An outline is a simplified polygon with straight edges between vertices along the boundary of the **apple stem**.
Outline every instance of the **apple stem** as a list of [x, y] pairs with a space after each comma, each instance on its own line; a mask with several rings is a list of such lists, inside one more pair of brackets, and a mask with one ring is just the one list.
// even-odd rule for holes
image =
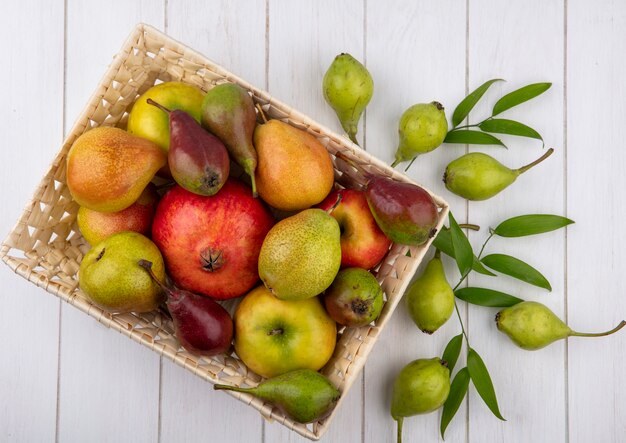
[[152, 105], [169, 114], [172, 112], [171, 110], [160, 104], [150, 98], [148, 98], [147, 101], [148, 104]]
[[332, 213], [341, 202], [343, 197], [341, 193], [340, 192], [337, 196], [337, 198], [333, 205], [328, 209], [326, 210], [327, 214], [331, 215]]
[[256, 103], [255, 106], [258, 110], [261, 117], [263, 121], [263, 123], [267, 123], [268, 121], [267, 117], [266, 117], [265, 113], [260, 105], [261, 104]]
[[138, 262], [139, 266], [143, 267], [150, 275], [153, 280], [161, 287], [161, 289], [167, 292], [169, 288], [168, 288], [157, 278], [152, 269], [152, 262], [148, 261], [149, 260], [140, 259]]

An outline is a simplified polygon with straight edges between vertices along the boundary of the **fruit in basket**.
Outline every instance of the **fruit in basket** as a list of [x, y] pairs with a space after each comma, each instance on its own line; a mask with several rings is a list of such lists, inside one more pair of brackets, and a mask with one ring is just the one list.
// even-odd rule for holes
[[335, 111], [344, 130], [352, 141], [358, 145], [356, 137], [359, 121], [362, 114], [372, 97], [374, 87], [373, 80], [368, 70], [357, 60], [349, 54], [343, 53], [335, 57], [323, 78], [323, 94], [326, 101]]
[[552, 154], [554, 150], [551, 148], [538, 159], [531, 163], [518, 169], [511, 169], [502, 164], [492, 157], [484, 153], [476, 152], [466, 154], [448, 164], [444, 174], [443, 180], [447, 189], [453, 193], [469, 200], [486, 200], [496, 195], [514, 182], [518, 176], [540, 163]]
[[178, 287], [218, 299], [225, 299], [242, 296], [258, 282], [257, 265], [262, 242], [274, 222], [272, 215], [261, 201], [252, 197], [250, 188], [242, 182], [231, 177], [215, 196], [201, 196], [190, 192], [176, 185], [166, 193], [159, 203], [153, 223], [152, 236], [164, 256], [169, 274]]
[[396, 378], [393, 385], [391, 405], [391, 415], [397, 423], [398, 430], [397, 435], [397, 442], [401, 441], [403, 418], [433, 412], [442, 406], [447, 399], [450, 389], [450, 372], [445, 362], [438, 358], [414, 360], [403, 368]]
[[93, 246], [110, 236], [116, 233], [124, 231], [134, 231], [146, 235], [150, 234], [152, 222], [153, 218], [159, 198], [154, 184], [149, 183], [140, 196], [137, 201], [122, 211], [105, 213], [92, 210], [84, 207], [80, 207], [77, 213], [77, 223], [81, 233], [86, 240]]
[[278, 209], [288, 211], [294, 211], [308, 208], [321, 202], [332, 189], [334, 182], [334, 171], [332, 162], [329, 154], [325, 147], [311, 134], [278, 120], [271, 120], [259, 126], [254, 131], [254, 142], [258, 156], [258, 164], [256, 172], [256, 182], [259, 195], [269, 204]]
[[368, 206], [366, 197], [363, 191], [348, 189], [332, 191], [318, 207], [326, 211], [331, 208], [337, 200], [338, 196], [341, 196], [341, 201], [331, 213], [338, 223], [341, 231], [341, 250], [342, 258], [341, 267], [358, 267], [366, 269], [371, 269], [382, 260], [388, 251], [392, 241], [380, 230]]
[[185, 349], [194, 354], [204, 356], [210, 356], [224, 353], [230, 348], [233, 332], [233, 323], [228, 311], [214, 300], [184, 290], [168, 288], [152, 271], [152, 263], [145, 260], [139, 260], [138, 265], [144, 268], [161, 288], [166, 295], [166, 306], [173, 320], [175, 335], [178, 340]]
[[147, 99], [151, 99], [172, 110], [183, 110], [192, 116], [196, 121], [200, 123], [202, 103], [204, 96], [203, 91], [192, 85], [180, 82], [164, 82], [150, 88], [137, 99], [130, 112], [128, 119], [127, 129], [130, 133], [149, 140], [157, 144], [167, 156], [170, 143], [169, 116], [148, 103]]
[[389, 178], [373, 176], [369, 180], [366, 190], [366, 198], [371, 211], [379, 227], [393, 242], [408, 245], [419, 245], [424, 243], [435, 235], [439, 215], [437, 206], [429, 193], [419, 186], [409, 183], [398, 182]]
[[235, 350], [240, 359], [254, 372], [265, 377], [273, 377], [297, 369], [307, 368], [317, 371], [325, 365], [333, 354], [336, 342], [336, 324], [327, 314], [319, 299], [315, 297], [304, 300], [279, 300], [262, 285], [257, 287], [245, 296], [237, 308], [234, 315], [235, 332], [234, 343]]
[[432, 334], [448, 320], [452, 314], [455, 302], [454, 293], [446, 278], [439, 252], [438, 250], [435, 257], [429, 262], [421, 276], [410, 285], [405, 294], [405, 301], [409, 314], [419, 329], [428, 334]]
[[258, 264], [258, 274], [265, 285], [276, 297], [286, 300], [301, 300], [316, 296], [324, 291], [333, 281], [341, 265], [340, 230], [338, 222], [324, 210], [314, 208], [305, 210], [280, 221], [270, 230], [262, 244]]
[[622, 321], [612, 330], [599, 333], [580, 333], [572, 330], [548, 308], [542, 304], [530, 301], [525, 301], [504, 309], [497, 313], [496, 318], [497, 328], [508, 336], [515, 343], [520, 347], [527, 350], [535, 350], [540, 349], [558, 340], [572, 336], [585, 337], [596, 337], [609, 335], [614, 333], [626, 326], [626, 321]]
[[79, 269], [79, 285], [84, 294], [94, 303], [106, 311], [115, 313], [136, 312], [140, 313], [155, 310], [164, 299], [162, 290], [145, 270], [136, 265], [139, 260], [147, 260], [153, 263], [153, 272], [159, 281], [163, 281], [165, 277], [163, 258], [155, 244], [146, 237], [136, 232], [126, 231], [111, 236], [96, 245], [84, 256]]
[[251, 394], [264, 400], [279, 408], [283, 413], [297, 422], [304, 423], [310, 423], [324, 418], [331, 412], [340, 396], [339, 390], [324, 376], [318, 372], [308, 369], [299, 369], [263, 381], [257, 387], [245, 388], [220, 384], [213, 385], [215, 390], [227, 390]]
[[435, 101], [430, 103], [415, 104], [407, 109], [402, 115], [399, 122], [399, 145], [396, 151], [394, 161], [392, 167], [404, 161], [412, 160], [417, 156], [432, 151], [442, 144], [447, 134], [448, 126], [443, 106], [439, 103]]
[[158, 146], [147, 140], [130, 134], [122, 129], [111, 127], [96, 127], [78, 137], [69, 150], [67, 157], [67, 185], [75, 201], [80, 205], [92, 210], [102, 212], [116, 212], [127, 208], [135, 202], [159, 169], [166, 164], [166, 156]]
[[341, 270], [329, 288], [325, 291], [324, 302], [327, 312], [339, 324], [350, 327], [365, 326], [378, 318], [382, 310], [383, 304], [383, 291], [375, 277], [365, 269], [355, 267]]
[[240, 165], [250, 177], [253, 195], [257, 195], [255, 176], [257, 164], [257, 154], [253, 142], [253, 135], [256, 124], [256, 113], [253, 101], [249, 93], [239, 85], [229, 83], [225, 83], [213, 87], [207, 92], [202, 105], [202, 125], [222, 140], [235, 162]]
[[187, 112], [180, 110], [170, 110], [150, 98], [146, 101], [169, 115], [170, 143], [168, 154], [168, 165], [172, 176], [177, 183], [188, 191], [201, 195], [208, 196], [216, 194], [224, 184], [229, 175], [230, 167], [230, 160], [224, 144], [219, 139], [202, 128], [198, 122]]

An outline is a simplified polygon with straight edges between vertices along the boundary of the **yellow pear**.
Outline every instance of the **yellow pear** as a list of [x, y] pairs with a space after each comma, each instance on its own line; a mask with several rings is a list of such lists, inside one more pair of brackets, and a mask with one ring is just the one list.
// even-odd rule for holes
[[145, 139], [132, 135], [121, 129], [112, 127], [97, 127], [83, 134], [74, 142], [67, 156], [67, 184], [73, 198], [82, 206], [95, 211], [104, 212], [116, 212], [127, 208], [135, 202], [159, 169], [167, 163], [166, 154], [154, 143]]
[[294, 211], [308, 208], [321, 202], [332, 189], [334, 181], [334, 172], [332, 162], [328, 151], [315, 137], [304, 131], [278, 120], [271, 120], [266, 123], [256, 127], [254, 134], [254, 144], [257, 151], [258, 163], [255, 175], [258, 193], [267, 203], [276, 208], [287, 211]]

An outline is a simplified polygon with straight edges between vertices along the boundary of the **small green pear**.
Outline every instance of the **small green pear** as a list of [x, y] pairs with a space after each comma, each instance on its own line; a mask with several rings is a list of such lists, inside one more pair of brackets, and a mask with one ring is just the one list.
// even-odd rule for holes
[[539, 302], [525, 301], [504, 309], [497, 313], [495, 320], [499, 330], [509, 336], [510, 339], [520, 347], [527, 350], [535, 350], [540, 349], [556, 341], [570, 336], [589, 337], [605, 336], [616, 332], [626, 325], [625, 321], [620, 322], [615, 328], [609, 331], [598, 333], [580, 333], [572, 330], [548, 308]]
[[402, 115], [399, 122], [399, 145], [397, 149], [392, 167], [404, 161], [412, 160], [417, 156], [432, 151], [442, 144], [447, 134], [448, 126], [443, 106], [438, 102], [434, 101], [429, 103], [416, 104], [408, 108]]
[[275, 224], [266, 236], [261, 247], [258, 263], [258, 270], [260, 278], [273, 295], [282, 300], [301, 300], [313, 297], [321, 293], [330, 286], [339, 271], [341, 262], [340, 229], [337, 221], [324, 210], [314, 208], [304, 210]]
[[344, 53], [337, 55], [323, 77], [323, 90], [324, 98], [335, 111], [343, 128], [354, 143], [358, 145], [356, 137], [358, 123], [365, 108], [372, 98], [374, 85], [371, 75], [361, 63], [349, 54]]
[[214, 385], [214, 389], [249, 393], [273, 404], [294, 420], [301, 423], [308, 423], [319, 420], [329, 414], [339, 398], [341, 394], [332, 383], [323, 375], [310, 369], [299, 369], [266, 380], [254, 388], [243, 388], [227, 385], [218, 384]]
[[497, 194], [513, 183], [518, 176], [540, 163], [555, 151], [551, 147], [543, 156], [531, 163], [518, 169], [511, 169], [505, 166], [489, 155], [478, 152], [469, 153], [464, 155], [448, 164], [443, 178], [446, 188], [455, 194], [467, 199], [477, 201], [489, 199]]
[[397, 423], [397, 442], [401, 443], [403, 417], [433, 412], [442, 406], [447, 399], [450, 389], [450, 372], [445, 361], [438, 358], [418, 359], [411, 362], [402, 369], [396, 378], [393, 386], [391, 406], [391, 416]]
[[413, 320], [419, 329], [428, 334], [432, 334], [448, 320], [452, 314], [454, 307], [454, 293], [446, 278], [438, 249], [435, 256], [428, 264], [422, 275], [412, 283], [406, 291], [405, 302], [410, 315]]

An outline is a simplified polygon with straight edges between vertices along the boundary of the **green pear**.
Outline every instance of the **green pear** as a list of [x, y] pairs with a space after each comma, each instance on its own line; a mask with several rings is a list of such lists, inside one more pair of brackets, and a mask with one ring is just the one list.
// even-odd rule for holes
[[250, 177], [253, 196], [257, 196], [255, 177], [255, 172], [258, 160], [257, 153], [253, 144], [253, 135], [256, 124], [256, 113], [254, 103], [248, 91], [236, 84], [230, 83], [224, 83], [215, 86], [207, 92], [202, 104], [202, 125], [223, 142], [234, 161], [241, 166]]
[[439, 103], [434, 101], [430, 103], [416, 104], [408, 108], [402, 115], [399, 122], [399, 143], [392, 166], [393, 167], [402, 162], [415, 159], [419, 155], [432, 151], [442, 144], [447, 134], [448, 126], [443, 106]]
[[489, 199], [497, 194], [513, 183], [518, 176], [540, 163], [552, 154], [554, 150], [550, 148], [545, 154], [535, 161], [518, 169], [511, 169], [505, 166], [489, 155], [477, 152], [466, 154], [448, 164], [443, 178], [446, 188], [455, 194], [467, 199], [476, 201]]
[[438, 250], [436, 255], [428, 264], [423, 274], [410, 285], [406, 292], [405, 299], [407, 308], [411, 317], [419, 329], [428, 334], [432, 334], [449, 319], [452, 314], [454, 307], [454, 293], [446, 278], [439, 252]]
[[527, 350], [535, 350], [540, 349], [558, 340], [572, 336], [591, 337], [605, 336], [616, 332], [626, 325], [625, 321], [620, 322], [615, 328], [609, 331], [598, 333], [580, 333], [572, 330], [548, 308], [539, 302], [525, 301], [501, 310], [496, 316], [496, 323], [499, 330], [509, 336], [510, 339], [520, 347]]
[[267, 288], [277, 297], [284, 300], [301, 300], [316, 296], [330, 286], [338, 272], [341, 264], [340, 229], [337, 221], [324, 210], [314, 208], [302, 211], [277, 223], [268, 233], [262, 245], [258, 262], [259, 276]]
[[328, 415], [340, 397], [340, 393], [336, 388], [325, 376], [311, 369], [298, 369], [266, 380], [253, 388], [243, 388], [227, 385], [218, 384], [214, 385], [214, 389], [249, 393], [262, 399], [276, 406], [295, 421], [302, 423], [308, 423], [319, 420]]
[[361, 63], [349, 54], [344, 53], [337, 55], [323, 77], [323, 90], [324, 98], [335, 111], [343, 128], [354, 143], [358, 145], [356, 135], [359, 121], [362, 114], [372, 97], [374, 85], [371, 75]]
[[391, 416], [397, 423], [397, 442], [401, 442], [403, 418], [411, 416], [433, 412], [442, 406], [447, 399], [450, 389], [450, 372], [445, 361], [438, 358], [414, 360], [403, 368], [397, 376], [393, 385], [391, 405]]
[[164, 264], [162, 256], [156, 245], [148, 238], [136, 232], [124, 231], [108, 237], [93, 247], [84, 257], [79, 268], [79, 287], [91, 301], [106, 311], [115, 313], [136, 312], [140, 313], [155, 310], [164, 299], [164, 295], [160, 287], [146, 270], [137, 265], [140, 259], [146, 260], [153, 263], [152, 269], [159, 281], [164, 281], [165, 277]]

